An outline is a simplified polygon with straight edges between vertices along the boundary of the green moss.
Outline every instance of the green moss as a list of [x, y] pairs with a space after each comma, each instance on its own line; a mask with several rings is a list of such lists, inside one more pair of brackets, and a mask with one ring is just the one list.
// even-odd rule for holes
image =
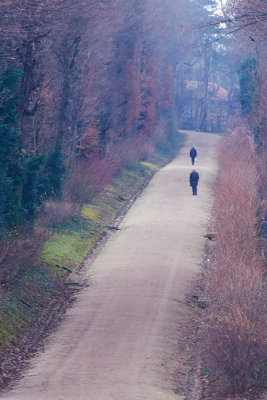
[[130, 165], [125, 168], [126, 174], [129, 171], [133, 171], [137, 174], [142, 175], [147, 173], [146, 169], [142, 164], [142, 162], [137, 162], [135, 163]]
[[103, 189], [108, 192], [113, 192], [114, 190], [113, 186], [112, 185], [108, 185]]
[[149, 162], [141, 162], [141, 164], [153, 170], [158, 170], [158, 166]]
[[100, 234], [102, 226], [103, 225], [98, 222], [94, 221], [88, 218], [84, 218], [76, 217], [78, 218], [73, 218], [71, 222], [69, 224], [66, 228], [60, 232], [64, 234], [66, 231], [70, 234], [78, 234], [82, 237], [89, 238], [98, 236]]
[[98, 208], [96, 206], [90, 205], [86, 205], [84, 206], [83, 206], [81, 211], [82, 215], [83, 215], [93, 220], [94, 221], [98, 222], [100, 221], [100, 217]]
[[41, 253], [41, 257], [44, 261], [52, 266], [58, 266], [71, 268], [76, 267], [83, 261], [88, 251], [92, 245], [93, 241], [88, 239], [83, 238], [79, 235], [54, 234], [46, 243], [43, 248]]
[[[5, 353], [7, 349], [15, 346], [17, 338], [24, 337], [30, 331], [36, 319], [41, 313], [46, 313], [52, 303], [57, 300], [62, 287], [61, 283], [66, 281], [67, 268], [74, 274], [68, 274], [68, 279], [77, 278], [75, 272], [77, 268], [84, 260], [86, 256], [107, 225], [111, 225], [126, 203], [156, 170], [167, 162], [174, 151], [173, 142], [168, 144], [163, 145], [145, 161], [134, 163], [122, 169], [113, 179], [111, 184], [105, 187], [103, 191], [94, 199], [94, 204], [88, 204], [83, 207], [80, 214], [73, 217], [70, 222], [56, 228], [54, 235], [49, 237], [41, 251], [41, 262], [36, 264], [27, 266], [19, 270], [13, 280], [11, 290], [5, 293], [5, 298], [0, 307], [0, 355]], [[178, 136], [174, 135], [174, 141]]]
[[16, 332], [24, 327], [25, 324], [22, 320], [22, 315], [16, 306], [7, 301], [5, 301], [1, 314], [0, 325], [0, 342], [1, 346], [7, 346], [14, 340]]
[[14, 335], [10, 333], [10, 332], [1, 327], [0, 328], [0, 338], [1, 346], [9, 346], [10, 344], [14, 339]]

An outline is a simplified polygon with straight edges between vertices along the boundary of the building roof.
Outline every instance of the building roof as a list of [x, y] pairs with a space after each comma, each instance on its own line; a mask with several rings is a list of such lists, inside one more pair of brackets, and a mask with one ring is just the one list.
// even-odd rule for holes
[[[208, 82], [208, 90], [212, 98], [223, 101], [227, 101], [228, 99], [228, 92], [227, 90], [212, 82]], [[185, 79], [186, 89], [191, 90], [195, 90], [203, 87], [204, 83], [203, 81], [199, 81], [186, 80]]]

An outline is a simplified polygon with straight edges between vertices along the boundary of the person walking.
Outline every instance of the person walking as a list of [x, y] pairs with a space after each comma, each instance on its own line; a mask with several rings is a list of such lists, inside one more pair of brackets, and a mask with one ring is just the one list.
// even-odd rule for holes
[[190, 156], [192, 160], [192, 165], [194, 165], [195, 159], [197, 156], [197, 152], [194, 146], [192, 146], [192, 148], [190, 150]]
[[199, 175], [195, 169], [194, 168], [190, 174], [190, 185], [192, 188], [192, 193], [193, 195], [197, 195], [197, 187], [199, 179]]

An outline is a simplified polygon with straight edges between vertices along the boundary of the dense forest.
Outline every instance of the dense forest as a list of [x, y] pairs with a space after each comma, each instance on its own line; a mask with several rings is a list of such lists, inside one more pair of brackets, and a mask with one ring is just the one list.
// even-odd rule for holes
[[[55, 228], [71, 220], [84, 205], [92, 202], [122, 169], [139, 161], [146, 162], [158, 146], [172, 142], [174, 133], [179, 128], [233, 134], [222, 146], [219, 153], [221, 167], [226, 176], [232, 187], [241, 181], [240, 175], [231, 175], [233, 170], [246, 171], [248, 188], [253, 186], [255, 190], [243, 205], [244, 215], [242, 229], [252, 235], [247, 237], [231, 232], [234, 238], [252, 244], [230, 283], [225, 282], [223, 276], [229, 275], [230, 266], [217, 255], [224, 252], [228, 245], [222, 238], [223, 249], [215, 250], [214, 263], [225, 268], [220, 278], [225, 284], [223, 292], [218, 291], [218, 274], [211, 272], [209, 297], [220, 300], [211, 311], [206, 328], [207, 346], [211, 354], [217, 345], [208, 333], [216, 329], [222, 343], [228, 340], [222, 333], [229, 328], [218, 319], [218, 315], [227, 315], [228, 320], [237, 320], [233, 313], [228, 317], [224, 306], [226, 302], [245, 316], [232, 339], [233, 344], [241, 331], [246, 335], [241, 344], [242, 349], [248, 342], [254, 344], [244, 356], [249, 360], [251, 367], [237, 365], [236, 370], [229, 368], [233, 363], [231, 356], [222, 347], [218, 363], [223, 364], [226, 375], [230, 370], [234, 391], [246, 392], [251, 379], [255, 382], [263, 363], [261, 349], [264, 345], [263, 334], [264, 321], [252, 311], [262, 309], [264, 296], [263, 259], [266, 255], [267, 214], [266, 210], [267, 188], [267, 104], [266, 100], [267, 80], [267, 6], [265, 0], [141, 0], [75, 0], [39, 0], [1, 0], [0, 21], [0, 273], [1, 294], [8, 299], [0, 311], [12, 316], [10, 309], [13, 280], [17, 279], [23, 266], [33, 259]], [[229, 214], [225, 193], [230, 193], [221, 176], [218, 182], [217, 202], [221, 213], [215, 211], [216, 221], [213, 228], [218, 232]], [[228, 287], [233, 284], [234, 279], [239, 280], [240, 293], [244, 286], [250, 287], [245, 298], [236, 290], [236, 297]], [[239, 194], [245, 190], [243, 185], [238, 191], [231, 221], [238, 225], [241, 220], [233, 218], [239, 209]], [[252, 309], [244, 310], [242, 306], [250, 296]], [[228, 256], [235, 261], [242, 248]], [[241, 351], [235, 357], [240, 360], [243, 356]], [[251, 272], [253, 262], [256, 269]], [[246, 280], [242, 274], [246, 270]]]
[[26, 1], [4, 1], [2, 5], [1, 32], [1, 145], [1, 234], [35, 217], [38, 208], [49, 198], [72, 203], [83, 203], [90, 198], [90, 193], [82, 194], [83, 179], [89, 181], [89, 175], [96, 175], [97, 163], [104, 169], [115, 172], [121, 166], [146, 156], [177, 127], [177, 122], [183, 128], [196, 128], [221, 131], [226, 128], [227, 106], [227, 93], [232, 90], [237, 77], [229, 78], [229, 71], [224, 71], [225, 55], [210, 44], [211, 39], [206, 30], [196, 32], [195, 22], [204, 24], [215, 3], [206, 0], [155, 2], [117, 1], [109, 5], [105, 1], [83, 2], [62, 1], [55, 4], [50, 1], [31, 2]]
[[88, 200], [89, 192], [78, 200], [79, 185], [94, 171], [96, 163], [115, 172], [119, 167], [139, 158], [143, 158], [178, 125], [183, 128], [195, 128], [214, 131], [225, 131], [229, 116], [238, 114], [245, 117], [251, 125], [262, 156], [266, 146], [264, 134], [265, 124], [264, 100], [265, 82], [265, 4], [259, 0], [256, 6], [249, 2], [230, 1], [214, 14], [215, 2], [206, 0], [182, 1], [169, 1], [163, 5], [154, 1], [138, 2], [118, 1], [108, 6], [105, 1], [73, 3], [69, 1], [59, 2], [55, 5], [51, 1], [31, 2], [3, 1], [1, 12], [1, 198], [1, 229], [2, 235], [34, 217], [38, 208], [49, 198], [80, 204]]

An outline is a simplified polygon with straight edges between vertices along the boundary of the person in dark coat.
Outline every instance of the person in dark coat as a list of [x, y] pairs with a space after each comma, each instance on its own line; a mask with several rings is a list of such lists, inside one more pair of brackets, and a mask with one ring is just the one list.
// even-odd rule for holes
[[195, 159], [197, 156], [197, 152], [194, 146], [190, 149], [190, 156], [192, 160], [192, 165], [194, 165]]
[[197, 195], [197, 187], [199, 179], [199, 175], [195, 169], [193, 169], [193, 170], [190, 174], [190, 185], [192, 188], [192, 193], [193, 195]]

